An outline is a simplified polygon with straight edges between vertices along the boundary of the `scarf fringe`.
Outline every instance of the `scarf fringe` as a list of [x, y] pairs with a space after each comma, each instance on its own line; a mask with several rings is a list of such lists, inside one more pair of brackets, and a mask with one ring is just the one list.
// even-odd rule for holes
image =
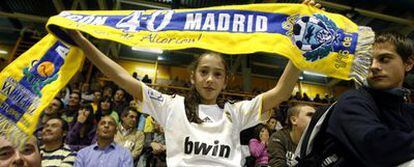
[[373, 30], [369, 27], [361, 26], [358, 29], [358, 40], [356, 49], [355, 53], [355, 57], [352, 63], [350, 77], [354, 79], [358, 85], [362, 85], [365, 81], [368, 76], [370, 65], [371, 67], [372, 59], [372, 46], [375, 40], [375, 34]]
[[26, 142], [31, 136], [29, 136], [18, 128], [16, 123], [14, 123], [4, 116], [2, 115], [0, 115], [0, 136], [2, 136], [7, 140], [12, 143], [12, 145], [19, 147], [17, 148], [22, 148]]

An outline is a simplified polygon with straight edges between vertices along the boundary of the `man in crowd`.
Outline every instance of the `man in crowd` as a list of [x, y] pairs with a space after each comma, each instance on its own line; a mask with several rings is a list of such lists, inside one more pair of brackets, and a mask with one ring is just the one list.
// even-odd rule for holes
[[410, 71], [413, 66], [414, 46], [413, 41], [401, 35], [394, 33], [386, 33], [377, 35], [373, 47], [373, 59], [369, 75], [367, 79], [367, 85], [359, 89], [349, 91], [343, 94], [335, 106], [328, 124], [327, 133], [331, 135], [336, 145], [334, 151], [339, 157], [338, 166], [395, 166], [414, 159], [414, 111], [407, 108], [407, 97], [410, 91], [402, 87], [406, 73]]
[[166, 149], [164, 131], [162, 127], [156, 122], [150, 121], [154, 123], [153, 127], [154, 126], [153, 132], [149, 133], [146, 133], [145, 139], [144, 150], [143, 154], [140, 157], [140, 159], [138, 163], [138, 166], [166, 166]]
[[11, 166], [36, 167], [40, 167], [41, 165], [41, 159], [40, 154], [38, 148], [37, 141], [35, 137], [31, 137], [23, 146], [22, 148], [16, 148], [10, 141], [6, 140], [3, 133], [1, 131], [0, 133], [0, 166], [2, 167]]
[[65, 109], [62, 115], [62, 119], [66, 121], [67, 123], [71, 123], [75, 120], [76, 120], [75, 116], [78, 111], [79, 110], [81, 97], [79, 92], [72, 92], [69, 97], [69, 101], [68, 104], [67, 109]]
[[60, 118], [56, 117], [51, 119], [46, 122], [43, 128], [42, 133], [42, 138], [43, 146], [39, 149], [41, 149], [42, 161], [42, 167], [53, 166], [68, 167], [73, 166], [76, 157], [76, 153], [71, 151], [71, 150], [68, 146], [64, 144], [64, 139], [66, 135], [68, 130], [68, 126], [66, 122]]
[[61, 117], [63, 106], [64, 106], [62, 101], [58, 98], [55, 97], [49, 105], [49, 106], [44, 109], [42, 116], [40, 120], [40, 125], [44, 125], [48, 120], [52, 118]]
[[126, 102], [125, 95], [125, 91], [123, 89], [120, 89], [116, 90], [113, 101], [113, 110], [117, 112], [118, 115], [122, 115], [121, 114], [124, 110], [126, 108], [129, 106], [129, 103]]
[[119, 145], [114, 142], [114, 137], [117, 130], [117, 126], [115, 121], [113, 117], [108, 115], [102, 117], [98, 124], [97, 133], [97, 143], [82, 149], [78, 152], [75, 163], [75, 167], [111, 167], [115, 166], [120, 167], [129, 167], [133, 166], [133, 160], [130, 152], [126, 149]]
[[269, 158], [269, 166], [275, 166], [280, 167], [289, 166], [293, 164], [295, 150], [298, 143], [304, 130], [309, 123], [315, 111], [313, 107], [306, 105], [299, 104], [292, 107], [288, 109], [288, 129], [283, 129], [271, 135], [268, 146]]
[[124, 110], [121, 115], [121, 123], [118, 127], [118, 130], [115, 136], [115, 142], [120, 145], [128, 149], [131, 153], [134, 160], [136, 161], [138, 157], [141, 153], [144, 143], [145, 136], [143, 132], [141, 131], [137, 131], [136, 127], [137, 127], [138, 112], [136, 108], [130, 107]]

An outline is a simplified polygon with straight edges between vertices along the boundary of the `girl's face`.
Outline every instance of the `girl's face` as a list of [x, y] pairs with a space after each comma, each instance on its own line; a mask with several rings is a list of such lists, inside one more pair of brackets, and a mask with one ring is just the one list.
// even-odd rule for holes
[[266, 141], [267, 142], [269, 138], [269, 133], [267, 129], [266, 128], [262, 128], [259, 135], [260, 136], [260, 140], [262, 141]]
[[106, 110], [110, 109], [110, 107], [111, 103], [108, 101], [103, 101], [102, 100], [101, 105], [102, 110]]
[[222, 61], [222, 58], [218, 55], [213, 55], [204, 55], [199, 61], [198, 65], [195, 70], [192, 74], [191, 80], [192, 84], [194, 84], [197, 91], [200, 95], [202, 97], [201, 102], [203, 104], [216, 104], [216, 100], [221, 91], [225, 89], [227, 83], [226, 76], [226, 71], [225, 66]]

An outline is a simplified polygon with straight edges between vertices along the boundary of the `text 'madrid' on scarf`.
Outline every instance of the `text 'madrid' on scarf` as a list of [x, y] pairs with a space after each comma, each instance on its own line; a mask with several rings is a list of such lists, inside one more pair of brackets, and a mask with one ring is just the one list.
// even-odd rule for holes
[[58, 15], [50, 18], [47, 24], [47, 29], [65, 42], [72, 43], [70, 38], [63, 32], [62, 28], [79, 30], [100, 39], [115, 41], [132, 47], [149, 48], [155, 48], [165, 50], [173, 50], [191, 48], [199, 48], [227, 54], [246, 54], [258, 52], [272, 53], [283, 56], [291, 60], [299, 69], [321, 73], [333, 77], [347, 80], [353, 78], [360, 82], [367, 76], [370, 59], [370, 49], [374, 40], [374, 33], [369, 27], [360, 27], [342, 15], [329, 13], [313, 7], [301, 4], [252, 4], [192, 9], [163, 10], [113, 11], [63, 11]]

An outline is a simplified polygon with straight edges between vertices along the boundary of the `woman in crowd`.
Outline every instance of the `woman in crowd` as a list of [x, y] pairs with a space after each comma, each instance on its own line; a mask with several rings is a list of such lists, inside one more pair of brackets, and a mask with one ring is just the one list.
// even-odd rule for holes
[[113, 103], [110, 97], [105, 97], [97, 104], [99, 104], [98, 109], [96, 113], [96, 114], [95, 118], [98, 123], [102, 117], [108, 115], [112, 116], [115, 120], [118, 125], [119, 121], [119, 115], [112, 109], [113, 105]]
[[66, 141], [66, 142], [70, 147], [73, 150], [77, 151], [87, 146], [91, 145], [95, 137], [96, 131], [95, 119], [92, 106], [89, 104], [85, 105], [83, 105], [79, 110], [76, 119], [76, 121], [71, 124], [70, 127]]

